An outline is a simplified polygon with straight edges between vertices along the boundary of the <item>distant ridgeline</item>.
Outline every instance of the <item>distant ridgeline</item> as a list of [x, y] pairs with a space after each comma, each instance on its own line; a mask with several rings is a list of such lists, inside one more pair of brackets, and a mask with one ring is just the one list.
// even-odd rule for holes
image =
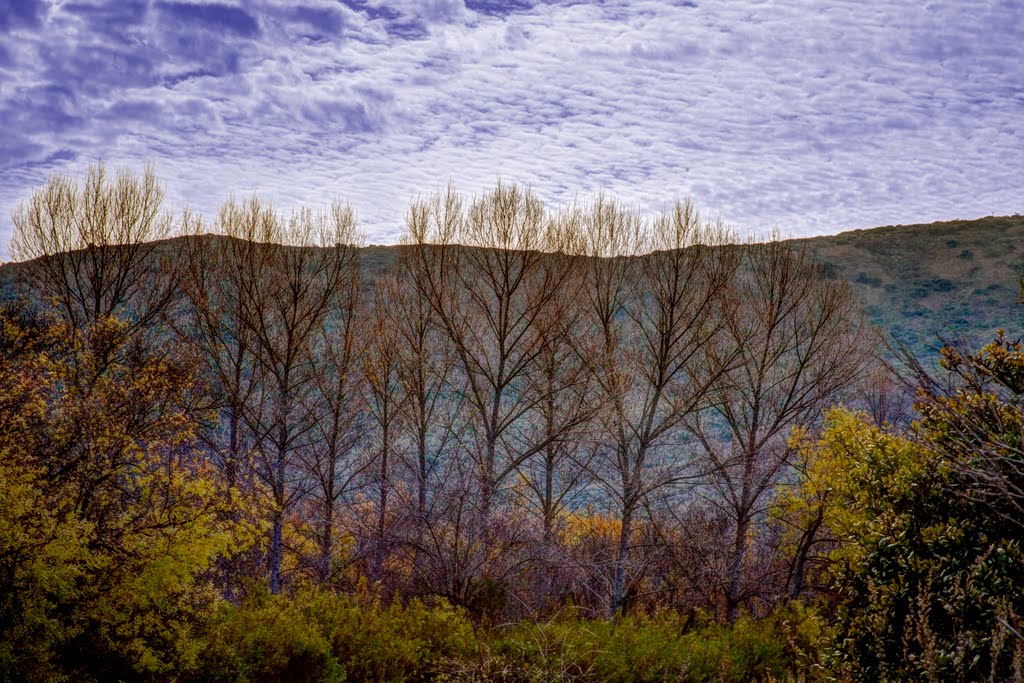
[[[923, 357], [932, 357], [941, 340], [965, 341], [971, 349], [991, 340], [996, 330], [1004, 327], [1012, 338], [1024, 332], [1024, 310], [1019, 303], [1018, 277], [1024, 274], [1024, 215], [905, 226], [890, 226], [799, 240], [806, 243], [833, 276], [847, 279], [863, 302], [873, 324]], [[362, 250], [362, 269], [367, 281], [394, 261], [396, 247], [370, 246]], [[13, 297], [16, 264], [0, 265], [0, 302]]]

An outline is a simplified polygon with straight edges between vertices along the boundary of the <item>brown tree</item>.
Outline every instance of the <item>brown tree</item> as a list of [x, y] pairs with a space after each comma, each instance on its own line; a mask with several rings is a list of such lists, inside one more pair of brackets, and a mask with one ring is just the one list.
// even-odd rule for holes
[[[285, 514], [307, 488], [308, 480], [298, 465], [299, 456], [318, 442], [318, 395], [324, 374], [337, 380], [337, 373], [318, 367], [321, 352], [330, 355], [329, 322], [337, 316], [357, 274], [357, 245], [360, 238], [351, 208], [336, 202], [326, 214], [299, 209], [286, 220], [254, 196], [245, 203], [228, 200], [215, 227], [220, 234], [190, 258], [192, 279], [185, 289], [195, 313], [195, 332], [223, 391], [229, 423], [226, 453], [233, 462], [242, 457], [239, 426], [244, 423], [257, 457], [255, 470], [272, 495], [272, 529], [268, 560], [271, 592], [280, 590]], [[333, 385], [325, 394], [332, 400], [338, 387]]]
[[31, 288], [50, 303], [71, 328], [81, 330], [104, 318], [117, 317], [126, 322], [122, 333], [126, 338], [156, 322], [175, 297], [181, 272], [180, 264], [160, 243], [174, 233], [174, 220], [163, 208], [165, 192], [150, 166], [140, 178], [123, 169], [112, 179], [102, 163], [89, 167], [83, 186], [71, 177], [56, 175], [11, 213], [15, 228], [10, 247], [13, 258], [27, 262], [20, 267]]
[[[316, 576], [324, 584], [333, 584], [345, 564], [337, 554], [338, 535], [350, 532], [338, 523], [346, 500], [358, 487], [359, 479], [369, 464], [359, 451], [366, 433], [362, 417], [366, 407], [364, 387], [367, 380], [363, 365], [367, 350], [364, 343], [367, 327], [365, 317], [365, 303], [358, 251], [349, 245], [339, 256], [342, 260], [331, 307], [313, 335], [312, 354], [313, 385], [305, 399], [311, 422], [311, 431], [299, 453], [305, 481], [300, 491], [307, 512], [304, 521], [312, 523], [318, 551], [315, 562]], [[352, 234], [351, 238], [358, 244], [359, 236]]]
[[728, 364], [728, 358], [712, 359], [706, 350], [722, 328], [730, 301], [725, 294], [739, 261], [734, 250], [715, 247], [728, 241], [729, 233], [717, 224], [704, 222], [689, 202], [679, 203], [648, 226], [639, 216], [601, 198], [594, 204], [587, 225], [589, 280], [588, 285], [592, 322], [602, 344], [596, 375], [607, 405], [601, 417], [604, 443], [595, 470], [615, 509], [621, 525], [611, 571], [608, 610], [611, 615], [624, 610], [636, 525], [655, 493], [677, 485], [693, 476], [681, 438], [685, 420], [706, 406], [708, 390]]
[[[540, 519], [543, 545], [550, 547], [554, 543], [560, 515], [582, 494], [590, 481], [589, 468], [594, 452], [592, 422], [600, 407], [600, 397], [596, 389], [591, 361], [596, 348], [581, 320], [585, 310], [580, 304], [579, 285], [565, 287], [565, 296], [538, 321], [537, 330], [540, 346], [528, 391], [542, 397], [532, 411], [531, 440], [545, 444], [537, 454], [521, 464], [520, 473], [529, 488], [528, 504], [534, 506]], [[548, 267], [560, 267], [554, 256]]]
[[396, 503], [393, 499], [401, 477], [401, 440], [404, 394], [400, 385], [400, 369], [399, 324], [394, 318], [392, 302], [398, 299], [397, 284], [391, 273], [383, 273], [375, 283], [374, 306], [365, 337], [366, 351], [363, 356], [363, 370], [366, 411], [369, 425], [371, 467], [370, 476], [376, 510], [376, 517], [372, 533], [370, 571], [373, 578], [380, 580], [392, 545], [391, 533], [396, 513], [389, 505]]
[[248, 308], [260, 300], [252, 290], [257, 279], [264, 276], [268, 268], [269, 251], [260, 246], [263, 239], [269, 239], [276, 231], [277, 215], [254, 196], [245, 205], [232, 200], [221, 206], [214, 226], [209, 226], [197, 215], [186, 213], [183, 225], [185, 269], [181, 290], [186, 302], [186, 314], [172, 323], [180, 339], [193, 346], [206, 365], [206, 377], [211, 389], [209, 398], [210, 408], [216, 411], [217, 419], [204, 425], [202, 437], [205, 446], [223, 470], [232, 486], [245, 486], [253, 473], [250, 460], [255, 444], [255, 436], [247, 424], [248, 408], [254, 403], [260, 379], [256, 366], [256, 345], [252, 329], [247, 323], [249, 316]]
[[[519, 466], [544, 449], [552, 438], [527, 434], [528, 415], [545, 398], [529, 388], [540, 386], [531, 381], [544, 346], [537, 327], [573, 284], [571, 257], [553, 255], [565, 246], [566, 235], [557, 222], [549, 219], [539, 199], [531, 191], [517, 186], [500, 184], [493, 192], [482, 195], [465, 208], [462, 199], [452, 189], [428, 202], [417, 202], [409, 213], [410, 240], [416, 244], [431, 245], [430, 258], [417, 263], [416, 280], [454, 350], [465, 386], [465, 407], [468, 425], [466, 452], [474, 463], [481, 531], [489, 531], [495, 497]], [[549, 267], [553, 259], [559, 259], [560, 267]]]
[[[461, 408], [462, 392], [454, 375], [457, 358], [429, 300], [430, 284], [420, 278], [430, 277], [433, 267], [430, 260], [440, 255], [429, 244], [406, 241], [399, 254], [386, 302], [390, 322], [394, 327], [398, 366], [398, 389], [402, 398], [397, 404], [402, 414], [400, 419], [405, 445], [403, 452], [412, 500], [407, 501], [411, 523], [403, 542], [413, 548], [412, 581], [415, 591], [425, 589], [423, 562], [430, 558], [436, 565], [440, 558], [433, 556], [438, 544], [428, 542], [427, 529], [436, 522], [444, 505], [438, 505], [437, 497], [444, 484], [445, 474], [451, 472], [454, 445], [458, 440], [456, 420]], [[414, 206], [407, 219], [411, 225], [425, 225], [430, 217], [423, 215], [428, 205], [421, 203]]]
[[688, 424], [707, 454], [712, 500], [732, 522], [732, 540], [724, 586], [725, 610], [730, 621], [735, 618], [739, 606], [767, 584], [763, 581], [745, 581], [745, 571], [757, 520], [764, 515], [771, 494], [786, 472], [793, 453], [787, 437], [794, 426], [809, 426], [820, 419], [824, 411], [860, 373], [869, 357], [871, 344], [854, 295], [845, 281], [828, 278], [805, 248], [776, 240], [748, 245], [743, 249], [744, 263], [730, 283], [730, 295], [735, 305], [725, 308], [725, 324], [716, 337], [711, 363], [728, 368], [713, 384], [711, 411], [692, 413]]

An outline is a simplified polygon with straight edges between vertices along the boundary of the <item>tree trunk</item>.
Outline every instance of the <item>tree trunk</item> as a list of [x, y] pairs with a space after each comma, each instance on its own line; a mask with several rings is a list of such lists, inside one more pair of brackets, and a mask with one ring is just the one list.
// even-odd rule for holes
[[625, 612], [624, 605], [626, 574], [630, 544], [630, 538], [634, 512], [632, 503], [626, 503], [623, 507], [622, 522], [619, 536], [617, 552], [615, 560], [612, 601], [611, 602], [609, 616], [614, 617], [618, 615], [620, 611]]
[[320, 551], [320, 573], [321, 581], [325, 584], [329, 582], [331, 577], [331, 560], [333, 552], [333, 518], [335, 498], [334, 491], [334, 483], [336, 466], [335, 462], [335, 447], [333, 443], [330, 450], [327, 481], [325, 485], [321, 526]]
[[733, 623], [738, 615], [738, 611], [742, 582], [743, 566], [745, 558], [746, 544], [746, 538], [750, 524], [749, 513], [743, 512], [738, 519], [734, 544], [729, 570], [730, 581], [726, 599], [726, 614], [729, 624]]
[[270, 590], [271, 594], [276, 594], [280, 592], [281, 582], [282, 545], [283, 535], [283, 507], [280, 500], [278, 500], [273, 520], [273, 524], [270, 553]]
[[811, 549], [814, 543], [815, 537], [824, 520], [824, 506], [818, 508], [818, 510], [813, 522], [805, 532], [798, 548], [792, 579], [792, 585], [789, 597], [794, 600], [798, 599], [804, 589], [805, 583], [806, 566], [808, 561]]
[[[280, 428], [280, 439], [278, 444], [274, 475], [275, 510], [271, 543], [270, 566], [270, 590], [272, 594], [280, 593], [281, 583], [281, 570], [283, 550], [283, 523], [285, 499], [285, 485], [286, 451], [288, 440], [288, 426], [283, 421]], [[286, 416], [286, 412], [282, 410], [282, 414]]]
[[549, 447], [545, 455], [545, 485], [543, 505], [543, 541], [545, 546], [550, 546], [553, 541], [553, 531], [555, 511], [555, 506], [553, 498], [553, 483], [555, 460], [553, 449]]
[[385, 562], [386, 544], [387, 511], [389, 488], [389, 466], [390, 430], [387, 423], [388, 417], [385, 411], [385, 423], [383, 427], [380, 475], [379, 505], [377, 525], [377, 546], [375, 556], [375, 565], [374, 570], [379, 580], [382, 576]]
[[419, 425], [417, 439], [417, 499], [415, 543], [412, 578], [414, 587], [419, 584], [422, 573], [422, 544], [427, 522], [426, 517], [427, 495], [427, 438], [425, 426]]
[[490, 529], [490, 520], [495, 490], [495, 468], [497, 448], [494, 438], [489, 437], [485, 453], [485, 460], [482, 464], [480, 475], [480, 523], [479, 530], [486, 549], [489, 547], [491, 538]]
[[240, 411], [232, 404], [229, 420], [229, 451], [225, 465], [225, 473], [227, 481], [229, 487], [233, 488], [237, 485], [238, 473], [238, 466], [240, 458], [240, 436], [239, 432], [240, 422]]

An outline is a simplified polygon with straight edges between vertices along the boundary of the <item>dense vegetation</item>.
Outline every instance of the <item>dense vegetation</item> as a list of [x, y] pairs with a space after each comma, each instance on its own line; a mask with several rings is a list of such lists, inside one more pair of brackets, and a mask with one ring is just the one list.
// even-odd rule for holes
[[[257, 199], [226, 203], [214, 226], [161, 213], [162, 192], [153, 175], [108, 177], [96, 167], [83, 185], [57, 177], [15, 212], [18, 294], [0, 308], [0, 677], [11, 680], [478, 680], [482, 681], [1019, 680], [1024, 676], [1024, 527], [1024, 349], [1001, 334], [978, 353], [946, 348], [938, 375], [904, 349], [901, 378], [883, 364], [849, 286], [794, 242], [728, 246], [731, 235], [683, 203], [651, 222], [604, 198], [554, 214], [529, 192], [509, 185], [470, 201], [450, 190], [410, 206], [406, 246], [369, 283], [354, 216], [345, 205], [283, 217]], [[154, 241], [181, 232], [193, 237], [172, 244]], [[913, 425], [907, 386], [917, 390]]]

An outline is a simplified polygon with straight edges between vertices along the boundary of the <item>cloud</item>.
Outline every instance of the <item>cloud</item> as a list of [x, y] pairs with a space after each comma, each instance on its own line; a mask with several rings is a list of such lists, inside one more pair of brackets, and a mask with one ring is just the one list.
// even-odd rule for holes
[[506, 16], [513, 13], [532, 9], [538, 3], [531, 0], [466, 0], [465, 7], [470, 10], [484, 14], [496, 16]]
[[[18, 4], [18, 12], [0, 12], [10, 29], [0, 41], [0, 118], [8, 127], [0, 143], [0, 205], [5, 213], [54, 171], [81, 174], [92, 159], [140, 167], [152, 159], [176, 207], [186, 203], [210, 215], [229, 193], [259, 191], [284, 208], [298, 202], [320, 207], [338, 194], [354, 202], [372, 242], [395, 239], [409, 198], [453, 180], [467, 191], [483, 191], [500, 178], [530, 183], [552, 206], [604, 189], [651, 213], [684, 195], [741, 230], [780, 229], [795, 234], [1022, 211], [1024, 100], [1020, 90], [1024, 52], [1024, 8], [1017, 2], [788, 1], [686, 2], [625, 1], [401, 0], [104, 3], [83, 1], [59, 4]], [[9, 220], [0, 215], [0, 258], [10, 230]]]
[[324, 7], [301, 5], [283, 8], [277, 13], [277, 17], [298, 35], [307, 38], [317, 40], [328, 40], [340, 35], [345, 25], [345, 17], [341, 10], [335, 7]]

